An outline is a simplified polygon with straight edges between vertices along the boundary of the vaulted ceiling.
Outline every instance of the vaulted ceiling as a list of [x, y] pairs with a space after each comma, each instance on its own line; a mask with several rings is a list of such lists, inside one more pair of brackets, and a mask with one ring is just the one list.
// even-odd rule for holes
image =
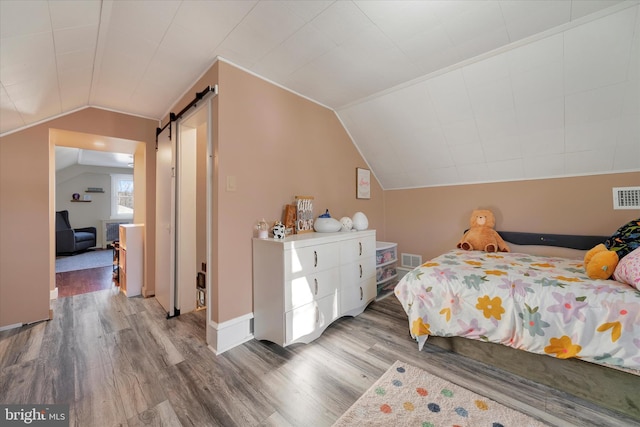
[[559, 0], [553, 1], [369, 1], [212, 1], [44, 0], [18, 1], [0, 0], [0, 134], [4, 134], [89, 105], [160, 120], [205, 70], [219, 57], [335, 110], [382, 186], [388, 189], [640, 170], [640, 67], [640, 7], [638, 1]]

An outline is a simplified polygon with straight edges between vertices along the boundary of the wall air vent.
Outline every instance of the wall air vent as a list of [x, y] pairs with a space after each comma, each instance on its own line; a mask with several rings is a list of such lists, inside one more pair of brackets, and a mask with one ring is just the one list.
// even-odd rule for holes
[[401, 256], [401, 264], [403, 267], [407, 267], [414, 268], [420, 266], [422, 263], [422, 256], [413, 254], [402, 253]]
[[613, 188], [613, 206], [614, 210], [625, 209], [640, 209], [640, 187], [619, 187], [617, 188]]

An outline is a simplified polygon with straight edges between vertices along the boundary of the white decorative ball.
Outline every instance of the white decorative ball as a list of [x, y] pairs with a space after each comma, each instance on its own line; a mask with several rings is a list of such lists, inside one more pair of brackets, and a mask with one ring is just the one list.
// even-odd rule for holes
[[353, 228], [359, 231], [366, 230], [368, 227], [368, 220], [365, 214], [361, 212], [356, 212], [353, 216], [352, 218]]
[[351, 231], [351, 230], [353, 227], [353, 222], [351, 218], [345, 216], [340, 219], [340, 222], [342, 225], [341, 231]]

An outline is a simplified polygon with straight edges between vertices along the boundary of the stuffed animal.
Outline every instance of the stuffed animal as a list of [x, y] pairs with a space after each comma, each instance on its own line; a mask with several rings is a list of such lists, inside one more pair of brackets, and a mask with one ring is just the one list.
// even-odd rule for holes
[[470, 223], [471, 227], [464, 235], [462, 239], [458, 242], [457, 247], [464, 250], [476, 250], [490, 252], [511, 252], [508, 246], [501, 237], [494, 229], [495, 223], [495, 218], [492, 212], [488, 210], [474, 210], [471, 216]]
[[597, 245], [585, 254], [584, 261], [585, 270], [588, 277], [592, 279], [607, 279], [611, 277], [619, 261], [618, 254], [614, 251], [609, 251], [603, 243]]
[[625, 256], [640, 246], [640, 217], [622, 226], [608, 239], [603, 243], [597, 245], [586, 253], [584, 260], [584, 265], [587, 276], [592, 279], [608, 279], [612, 276], [619, 261]]

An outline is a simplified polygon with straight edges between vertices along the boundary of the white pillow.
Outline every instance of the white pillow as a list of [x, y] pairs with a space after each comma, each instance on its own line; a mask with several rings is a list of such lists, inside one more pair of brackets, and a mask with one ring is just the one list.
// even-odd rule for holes
[[620, 260], [614, 271], [613, 277], [618, 281], [632, 286], [639, 290], [640, 290], [640, 248], [638, 248], [628, 254]]

